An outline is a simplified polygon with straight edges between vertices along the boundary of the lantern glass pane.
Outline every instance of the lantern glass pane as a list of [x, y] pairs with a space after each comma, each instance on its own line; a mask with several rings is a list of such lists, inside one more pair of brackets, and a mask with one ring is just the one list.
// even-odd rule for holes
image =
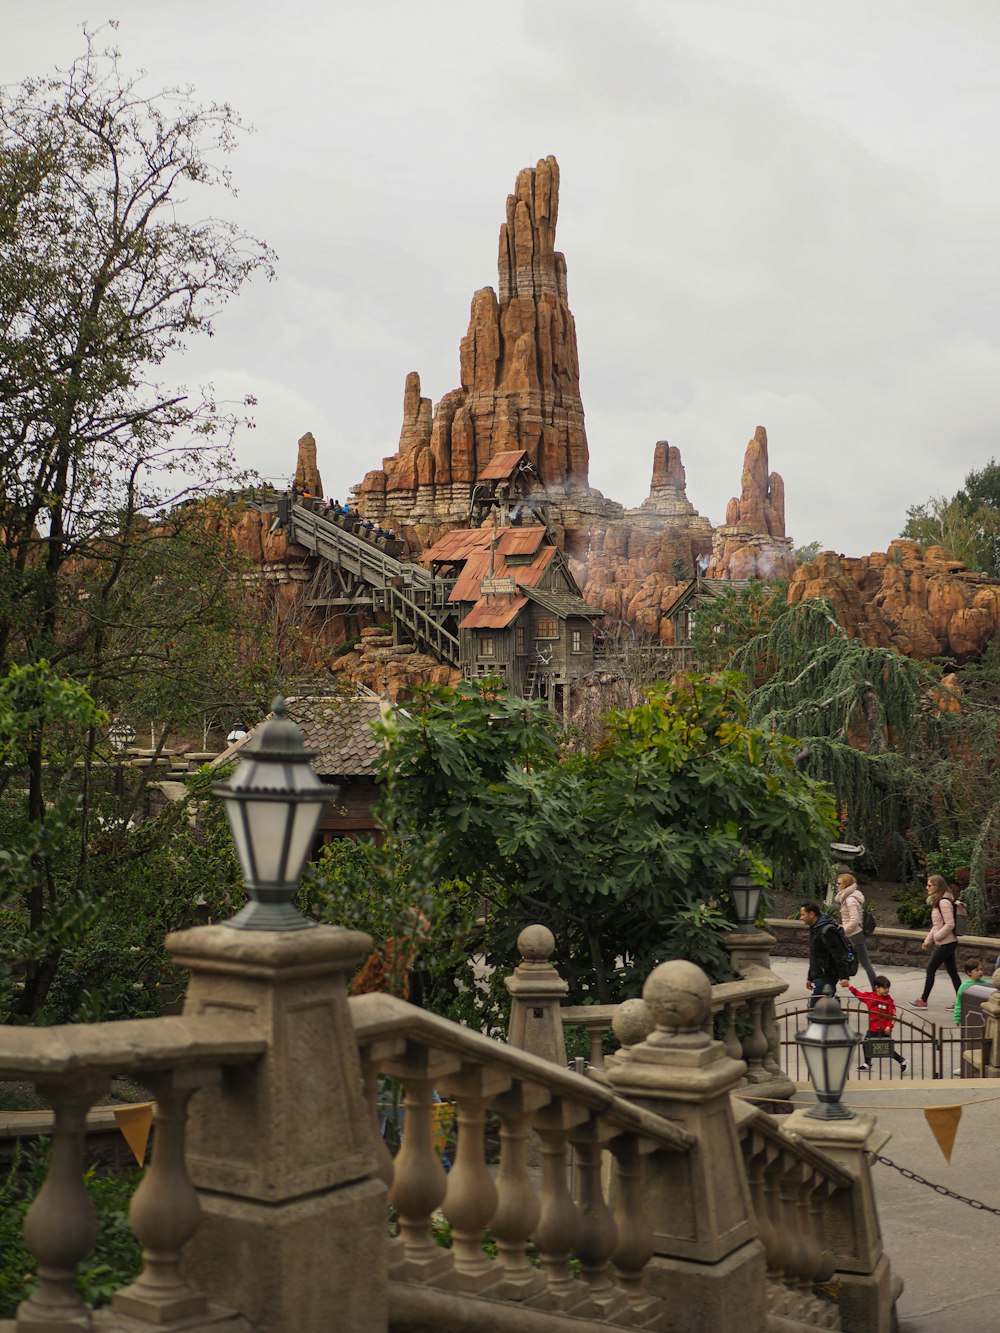
[[311, 800], [298, 802], [294, 808], [292, 832], [286, 864], [283, 874], [285, 879], [292, 884], [297, 883], [304, 863], [310, 851], [322, 808], [322, 802]]
[[811, 1082], [818, 1093], [825, 1093], [829, 1091], [828, 1078], [828, 1069], [825, 1057], [825, 1047], [808, 1044], [803, 1041], [802, 1046]]
[[290, 805], [277, 794], [270, 799], [256, 799], [247, 802], [246, 816], [256, 865], [256, 882], [261, 883], [277, 883], [283, 880], [285, 834], [286, 826], [291, 814]]
[[828, 1077], [829, 1081], [828, 1089], [831, 1093], [839, 1095], [846, 1081], [848, 1067], [854, 1045], [846, 1045], [827, 1046]]
[[244, 819], [245, 802], [231, 797], [224, 798], [224, 807], [232, 833], [240, 865], [244, 879], [249, 881], [254, 878], [254, 869], [249, 846]]

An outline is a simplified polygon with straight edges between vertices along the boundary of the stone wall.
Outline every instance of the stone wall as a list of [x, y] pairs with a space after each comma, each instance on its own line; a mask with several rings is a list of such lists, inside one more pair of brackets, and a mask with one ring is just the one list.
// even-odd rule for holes
[[[868, 952], [874, 967], [887, 966], [924, 969], [929, 954], [920, 947], [926, 932], [902, 929], [878, 928], [868, 939]], [[809, 957], [808, 928], [800, 921], [768, 918], [766, 928], [775, 936], [777, 943], [773, 952], [778, 956], [802, 958]], [[958, 956], [960, 972], [965, 958], [977, 958], [982, 964], [987, 975], [992, 975], [1000, 950], [1000, 939], [974, 936], [963, 936], [959, 938]]]

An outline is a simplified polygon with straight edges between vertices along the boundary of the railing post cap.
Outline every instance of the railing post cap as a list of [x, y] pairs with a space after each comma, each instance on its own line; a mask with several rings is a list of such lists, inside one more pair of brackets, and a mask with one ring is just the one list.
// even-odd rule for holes
[[639, 1044], [647, 1038], [653, 1030], [655, 1025], [652, 1013], [644, 1000], [637, 997], [623, 1001], [617, 1008], [612, 1021], [612, 1029], [622, 1046], [628, 1048]]
[[548, 960], [554, 951], [556, 942], [553, 932], [541, 924], [535, 924], [525, 927], [519, 934], [517, 941], [517, 946], [522, 959], [527, 962], [543, 962]]
[[658, 1029], [670, 1032], [701, 1032], [711, 1015], [712, 996], [711, 985], [706, 974], [694, 964], [683, 960], [671, 960], [658, 965], [650, 974], [643, 987], [643, 998]]

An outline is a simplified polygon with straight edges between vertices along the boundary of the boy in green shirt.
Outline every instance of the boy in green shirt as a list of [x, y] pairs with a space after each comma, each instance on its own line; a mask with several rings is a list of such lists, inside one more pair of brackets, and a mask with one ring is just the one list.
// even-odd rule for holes
[[954, 1009], [954, 1024], [961, 1025], [961, 996], [970, 985], [983, 982], [983, 967], [977, 959], [967, 959], [963, 964], [963, 969], [967, 975], [967, 979], [962, 982], [956, 994]]

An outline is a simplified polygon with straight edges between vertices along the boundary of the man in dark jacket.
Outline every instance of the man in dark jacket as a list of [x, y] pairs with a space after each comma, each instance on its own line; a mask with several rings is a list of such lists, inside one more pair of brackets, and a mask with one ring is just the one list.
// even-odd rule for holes
[[816, 901], [808, 901], [800, 907], [800, 919], [809, 926], [809, 968], [806, 982], [812, 986], [812, 995], [808, 1007], [813, 1007], [828, 986], [835, 993], [838, 982], [848, 980], [849, 972], [846, 948], [838, 926]]

